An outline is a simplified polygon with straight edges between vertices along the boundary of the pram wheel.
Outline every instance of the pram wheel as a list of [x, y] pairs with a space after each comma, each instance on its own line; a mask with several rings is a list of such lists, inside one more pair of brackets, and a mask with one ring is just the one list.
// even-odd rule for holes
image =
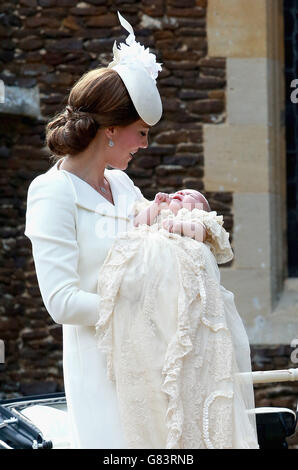
[[291, 410], [286, 408], [264, 407], [264, 408], [255, 408], [258, 438], [260, 449], [288, 449], [286, 438], [293, 435], [295, 432], [297, 421], [297, 413]]

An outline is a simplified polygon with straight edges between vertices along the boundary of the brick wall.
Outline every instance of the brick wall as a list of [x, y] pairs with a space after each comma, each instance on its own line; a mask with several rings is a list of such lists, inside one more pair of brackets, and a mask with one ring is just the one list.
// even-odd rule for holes
[[[1, 255], [0, 285], [1, 297], [0, 338], [5, 341], [6, 363], [0, 367], [0, 394], [6, 397], [51, 391], [63, 391], [61, 341], [61, 327], [52, 321], [42, 303], [33, 264], [30, 241], [23, 235], [27, 188], [32, 179], [49, 168], [49, 155], [44, 145], [44, 123], [64, 106], [67, 94], [75, 80], [86, 71], [98, 66], [106, 66], [112, 59], [112, 48], [115, 38], [118, 43], [125, 40], [126, 34], [118, 22], [117, 9], [135, 28], [137, 41], [157, 54], [157, 61], [163, 63], [163, 72], [159, 75], [158, 84], [163, 101], [164, 113], [161, 122], [152, 129], [149, 148], [140, 152], [127, 171], [146, 197], [150, 198], [158, 191], [174, 191], [183, 187], [193, 188], [204, 191], [204, 160], [202, 126], [206, 122], [216, 124], [224, 120], [225, 76], [225, 61], [221, 59], [208, 59], [206, 39], [206, 1], [185, 1], [183, 9], [178, 1], [111, 2], [96, 0], [80, 3], [74, 0], [10, 0], [0, 5], [0, 37], [2, 49], [0, 55], [0, 77], [7, 86], [18, 86], [26, 88], [39, 87], [41, 111], [44, 119], [39, 120], [18, 116], [0, 114], [1, 211], [0, 216]], [[232, 231], [232, 193], [206, 193], [212, 208], [224, 214], [227, 231]]]

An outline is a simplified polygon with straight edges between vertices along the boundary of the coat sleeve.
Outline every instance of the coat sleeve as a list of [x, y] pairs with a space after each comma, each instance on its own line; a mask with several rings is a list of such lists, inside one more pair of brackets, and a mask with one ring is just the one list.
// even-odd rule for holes
[[32, 251], [38, 283], [42, 298], [46, 308], [55, 322], [59, 324], [82, 325], [89, 326], [97, 324], [99, 313], [99, 302], [100, 298], [98, 294], [88, 292], [80, 289], [80, 278], [78, 272], [79, 248], [76, 238], [75, 205], [72, 189], [66, 185], [61, 174], [61, 178], [50, 180], [40, 175], [30, 184], [27, 195], [27, 203], [25, 233], [32, 243]]

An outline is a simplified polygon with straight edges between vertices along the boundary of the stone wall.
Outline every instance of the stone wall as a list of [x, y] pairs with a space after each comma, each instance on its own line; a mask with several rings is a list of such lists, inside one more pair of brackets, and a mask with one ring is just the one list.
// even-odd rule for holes
[[[157, 61], [163, 63], [163, 70], [158, 79], [164, 110], [163, 118], [152, 130], [148, 149], [140, 151], [138, 156], [130, 165], [127, 172], [146, 197], [151, 198], [158, 191], [174, 191], [183, 187], [195, 188], [204, 192], [204, 152], [202, 123], [216, 124], [225, 121], [225, 60], [207, 57], [206, 28], [206, 0], [182, 2], [174, 1], [113, 2], [98, 0], [79, 2], [72, 0], [10, 0], [0, 6], [1, 69], [0, 76], [6, 87], [15, 86], [25, 89], [38, 88], [40, 95], [40, 118], [31, 118], [21, 115], [1, 113], [0, 107], [1, 226], [0, 311], [0, 337], [5, 343], [6, 361], [0, 370], [0, 394], [4, 397], [63, 390], [61, 340], [61, 326], [55, 324], [47, 313], [40, 295], [32, 258], [30, 241], [23, 235], [27, 188], [32, 179], [49, 168], [49, 155], [44, 143], [45, 122], [64, 106], [67, 94], [76, 79], [86, 71], [98, 66], [106, 66], [112, 59], [112, 47], [115, 39], [118, 43], [125, 40], [126, 34], [118, 21], [117, 10], [131, 23], [136, 33], [136, 39], [157, 54]], [[232, 233], [233, 222], [232, 211], [233, 199], [231, 193], [210, 192], [206, 194], [213, 209], [224, 215], [227, 230]]]

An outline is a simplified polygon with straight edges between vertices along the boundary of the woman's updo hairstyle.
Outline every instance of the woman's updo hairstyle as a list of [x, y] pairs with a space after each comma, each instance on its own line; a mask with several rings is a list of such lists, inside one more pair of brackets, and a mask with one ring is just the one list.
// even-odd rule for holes
[[65, 110], [57, 114], [46, 126], [46, 143], [54, 156], [74, 156], [86, 149], [97, 133], [98, 129], [113, 126], [127, 126], [140, 119], [131, 99], [123, 82], [118, 73], [114, 70], [101, 67], [88, 72], [81, 77], [72, 88], [70, 92]]

